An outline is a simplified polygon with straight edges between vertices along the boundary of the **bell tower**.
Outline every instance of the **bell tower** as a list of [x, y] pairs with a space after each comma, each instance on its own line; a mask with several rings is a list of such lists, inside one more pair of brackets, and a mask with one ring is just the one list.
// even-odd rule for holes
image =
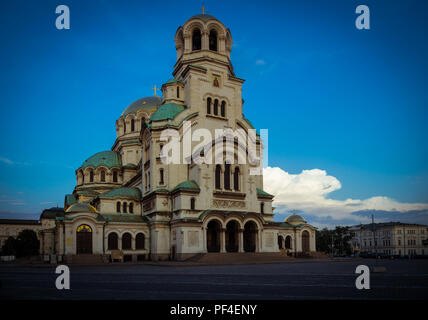
[[213, 63], [227, 68], [230, 75], [234, 76], [233, 67], [230, 60], [230, 56], [232, 45], [232, 38], [230, 30], [223, 25], [217, 18], [207, 14], [203, 13], [191, 17], [184, 25], [179, 27], [176, 32], [175, 39], [177, 54], [177, 60], [175, 65], [173, 74], [175, 78], [180, 78], [180, 75], [186, 67], [190, 65], [203, 67], [207, 63]]

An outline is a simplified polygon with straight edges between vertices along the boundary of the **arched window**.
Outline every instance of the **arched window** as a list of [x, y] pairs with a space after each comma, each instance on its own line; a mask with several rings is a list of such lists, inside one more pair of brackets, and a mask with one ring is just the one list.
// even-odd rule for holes
[[132, 248], [132, 238], [130, 233], [125, 233], [122, 237], [122, 249], [125, 250], [131, 250]]
[[234, 174], [234, 190], [239, 190], [239, 174], [240, 172], [239, 167], [235, 167]]
[[123, 213], [127, 213], [127, 204], [125, 201], [123, 204]]
[[217, 51], [217, 32], [215, 30], [211, 30], [209, 36], [209, 50], [216, 51]]
[[132, 201], [129, 205], [129, 213], [133, 213], [133, 204]]
[[201, 33], [199, 29], [195, 29], [193, 32], [192, 41], [192, 50], [201, 50]]
[[222, 101], [221, 106], [221, 116], [224, 117], [225, 117], [225, 108], [226, 102], [224, 101]]
[[214, 115], [218, 115], [218, 101], [219, 100], [215, 99], [214, 104]]
[[264, 211], [264, 205], [263, 201], [260, 205], [260, 211], [263, 215]]
[[94, 180], [94, 174], [92, 170], [91, 169], [89, 176], [90, 174], [90, 179], [89, 177], [90, 182], [93, 182]]
[[207, 114], [211, 114], [211, 104], [212, 100], [213, 99], [209, 98], [207, 100]]
[[180, 90], [178, 86], [177, 87], [177, 98], [180, 98]]
[[159, 174], [160, 172], [160, 184], [163, 185], [164, 183], [164, 169], [160, 169]]
[[195, 198], [192, 197], [190, 200], [190, 208], [191, 210], [195, 210]]
[[118, 236], [117, 234], [113, 232], [108, 235], [108, 250], [117, 250], [118, 248]]
[[131, 119], [131, 131], [132, 133], [135, 129], [135, 123], [134, 119]]
[[113, 172], [113, 182], [117, 183], [118, 181], [118, 175], [116, 170], [114, 171]]
[[120, 213], [121, 211], [121, 203], [118, 201], [116, 204], [116, 209], [117, 213]]
[[137, 250], [141, 250], [145, 249], [145, 237], [143, 233], [139, 233], [138, 235], [137, 233], [136, 240], [136, 248]]
[[221, 180], [221, 167], [220, 165], [216, 165], [215, 178], [215, 187], [216, 189], [220, 189], [221, 187], [220, 178]]
[[100, 173], [100, 178], [101, 182], [105, 182], [105, 172], [103, 169]]
[[224, 188], [228, 190], [230, 190], [230, 164], [226, 163], [225, 165], [224, 178]]

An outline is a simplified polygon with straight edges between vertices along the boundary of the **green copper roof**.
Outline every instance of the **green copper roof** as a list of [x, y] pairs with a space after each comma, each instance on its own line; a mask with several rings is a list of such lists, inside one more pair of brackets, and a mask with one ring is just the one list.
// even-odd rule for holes
[[243, 120], [244, 118], [244, 122], [245, 120], [247, 124], [253, 129], [255, 129], [255, 128], [251, 122], [250, 123], [250, 119], [249, 121], [248, 119], [244, 117]]
[[67, 194], [65, 197], [66, 203], [67, 205], [71, 205], [77, 202], [77, 200], [74, 194]]
[[185, 181], [177, 185], [172, 191], [173, 192], [177, 190], [185, 190], [200, 191], [200, 189], [198, 185], [195, 181], [191, 180], [193, 181]]
[[101, 215], [106, 221], [111, 222], [134, 223], [147, 223], [148, 221], [147, 217], [138, 215], [128, 214], [103, 214]]
[[306, 221], [299, 215], [294, 215], [296, 214], [292, 215], [291, 215], [284, 220], [284, 222], [293, 224], [300, 223], [306, 223]]
[[42, 215], [41, 213], [40, 219], [55, 219], [58, 217], [63, 217], [64, 215], [64, 210], [63, 208], [55, 207], [51, 207], [53, 208], [43, 210]]
[[193, 16], [188, 20], [190, 20], [196, 18], [206, 21], [210, 20], [211, 19], [217, 20], [218, 22], [218, 19], [217, 19], [211, 15], [207, 14], [198, 14]]
[[165, 83], [167, 84], [174, 83], [178, 83], [176, 82], [181, 83], [183, 82], [180, 80], [174, 79], [176, 78], [172, 78], [170, 79]]
[[121, 187], [108, 192], [104, 194], [100, 195], [100, 198], [113, 198], [120, 197], [133, 199], [137, 201], [141, 200], [141, 191], [137, 188]]
[[173, 119], [180, 113], [185, 109], [185, 106], [173, 103], [167, 103], [169, 104], [164, 104], [160, 106], [152, 116], [150, 119], [150, 122], [154, 121], [158, 121], [165, 120]]
[[155, 96], [150, 96], [152, 97], [147, 97], [139, 99], [134, 102], [127, 107], [122, 114], [122, 116], [126, 116], [127, 114], [134, 113], [134, 114], [139, 112], [140, 111], [152, 112], [160, 105], [162, 101], [161, 97]]
[[116, 167], [120, 167], [121, 165], [121, 161], [119, 153], [118, 153], [114, 151], [104, 151], [95, 154], [86, 160], [84, 162], [81, 167], [83, 169], [87, 167], [91, 166], [95, 168], [99, 166], [105, 166], [108, 168]]
[[258, 197], [259, 196], [263, 196], [272, 197], [274, 196], [270, 194], [259, 188], [256, 188], [257, 192]]
[[67, 213], [86, 212], [97, 213], [97, 210], [92, 206], [88, 204], [84, 203], [76, 203], [72, 205], [66, 210], [66, 214]]
[[202, 66], [196, 65], [192, 65], [192, 64], [189, 66], [201, 69], [205, 71], [208, 69]]
[[141, 143], [141, 140], [137, 139], [132, 140], [124, 141], [122, 144], [124, 145], [137, 143]]

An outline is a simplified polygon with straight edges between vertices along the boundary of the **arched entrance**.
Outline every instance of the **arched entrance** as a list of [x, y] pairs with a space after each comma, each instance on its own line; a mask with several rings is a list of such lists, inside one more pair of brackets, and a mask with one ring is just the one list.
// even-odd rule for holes
[[77, 254], [92, 254], [92, 229], [90, 226], [83, 224], [78, 227], [76, 231], [76, 248]]
[[207, 228], [207, 251], [210, 252], [220, 252], [220, 234], [221, 226], [219, 222], [215, 220], [213, 220], [208, 223]]
[[278, 237], [278, 248], [281, 249], [279, 250], [284, 249], [283, 246], [283, 238], [280, 234]]
[[302, 250], [304, 253], [308, 253], [310, 251], [309, 242], [309, 232], [305, 230], [305, 231], [302, 232]]
[[292, 241], [291, 240], [291, 236], [286, 236], [285, 241], [285, 249], [291, 249], [291, 245]]
[[239, 246], [239, 227], [237, 221], [233, 220], [229, 222], [228, 222], [226, 226], [226, 251], [229, 252], [238, 252]]
[[247, 252], [255, 252], [256, 250], [257, 229], [257, 228], [256, 224], [252, 221], [248, 221], [244, 226], [244, 236], [243, 234], [244, 240], [244, 251]]

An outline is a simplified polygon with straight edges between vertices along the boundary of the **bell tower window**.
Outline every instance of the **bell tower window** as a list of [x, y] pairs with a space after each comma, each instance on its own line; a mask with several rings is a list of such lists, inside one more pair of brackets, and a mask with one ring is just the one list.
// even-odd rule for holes
[[230, 190], [230, 164], [226, 163], [225, 165], [224, 178], [224, 188], [228, 190]]
[[225, 117], [225, 108], [226, 102], [224, 101], [222, 101], [221, 106], [221, 116], [224, 117]]
[[195, 29], [193, 32], [192, 41], [192, 50], [201, 50], [201, 31], [199, 29]]
[[212, 99], [210, 98], [208, 98], [207, 101], [207, 114], [211, 114], [211, 103]]
[[209, 50], [216, 51], [217, 51], [217, 32], [215, 30], [211, 30], [209, 36]]
[[214, 115], [218, 115], [218, 101], [219, 100], [215, 99], [214, 104]]

